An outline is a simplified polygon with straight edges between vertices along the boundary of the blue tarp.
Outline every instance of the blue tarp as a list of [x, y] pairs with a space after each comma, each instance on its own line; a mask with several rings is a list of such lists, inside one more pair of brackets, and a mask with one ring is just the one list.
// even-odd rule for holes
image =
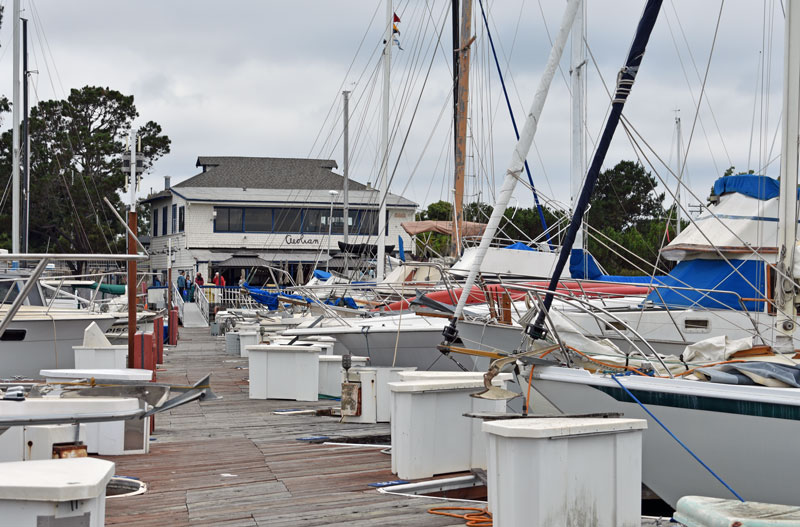
[[[659, 278], [664, 285], [680, 288], [690, 288], [676, 290], [660, 287], [650, 293], [646, 300], [658, 305], [665, 304], [670, 307], [704, 307], [709, 308], [743, 310], [735, 293], [742, 298], [765, 298], [765, 263], [752, 260], [729, 260], [731, 265], [722, 260], [711, 260], [697, 259], [680, 262], [668, 276]], [[748, 311], [763, 311], [764, 302], [746, 301], [744, 305]], [[698, 291], [691, 288], [702, 289], [707, 291]]]
[[572, 249], [570, 257], [570, 267], [569, 265], [570, 276], [574, 279], [584, 279], [600, 281], [646, 285], [662, 283], [663, 276], [635, 276], [607, 275], [603, 274], [592, 255], [582, 249]]
[[398, 237], [398, 256], [401, 261], [405, 262], [404, 243], [402, 238], [399, 234]]
[[[301, 300], [311, 303], [318, 303], [318, 300], [298, 295], [290, 294], [286, 292], [273, 292], [250, 286], [246, 282], [241, 286], [247, 290], [251, 297], [257, 302], [265, 306], [270, 310], [277, 310], [280, 303], [279, 296], [286, 298]], [[358, 309], [356, 302], [351, 298], [345, 297], [334, 299], [327, 299], [323, 301], [324, 304], [336, 306], [344, 306], [354, 309]]]
[[505, 249], [519, 250], [530, 251], [536, 251], [536, 249], [532, 248], [521, 242], [516, 242], [516, 243], [503, 247]]
[[332, 276], [331, 273], [317, 269], [315, 269], [313, 273], [314, 277], [320, 280], [327, 280]]
[[578, 279], [599, 280], [599, 277], [603, 275], [592, 255], [587, 252], [585, 254], [583, 249], [579, 249], [572, 248], [570, 256], [569, 270], [571, 278]]
[[719, 196], [728, 193], [738, 193], [761, 200], [768, 200], [779, 196], [779, 184], [778, 180], [766, 176], [749, 174], [742, 174], [718, 178], [715, 182], [713, 189], [715, 194]]

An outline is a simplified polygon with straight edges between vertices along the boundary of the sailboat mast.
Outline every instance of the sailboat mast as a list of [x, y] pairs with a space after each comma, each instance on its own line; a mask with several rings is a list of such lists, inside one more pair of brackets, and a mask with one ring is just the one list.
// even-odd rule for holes
[[680, 200], [682, 180], [683, 164], [681, 150], [681, 122], [680, 117], [676, 115], [675, 121], [676, 125], [676, 151], [677, 169], [676, 173], [677, 177], [677, 187], [675, 197], [676, 221], [676, 235], [681, 234], [681, 211]]
[[776, 292], [776, 303], [777, 307], [775, 348], [780, 351], [792, 352], [794, 348], [792, 340], [795, 326], [793, 264], [796, 245], [798, 165], [798, 141], [800, 134], [800, 99], [796, 96], [800, 90], [800, 24], [800, 8], [789, 1], [786, 5], [784, 44], [783, 126], [781, 153], [779, 212], [779, 222], [778, 235], [779, 253], [777, 265], [778, 277]]
[[389, 125], [390, 90], [390, 73], [393, 32], [393, 13], [392, 0], [386, 0], [386, 31], [384, 39], [383, 74], [382, 122], [381, 137], [381, 150], [380, 193], [380, 202], [378, 224], [378, 233], [377, 264], [376, 281], [384, 279], [385, 257], [386, 204], [386, 199], [388, 191]]
[[24, 161], [24, 187], [23, 191], [24, 201], [22, 213], [23, 220], [22, 225], [22, 249], [25, 253], [29, 253], [30, 195], [30, 134], [29, 111], [29, 85], [28, 54], [27, 19], [22, 19], [22, 42], [23, 46], [22, 59], [22, 65], [23, 85], [22, 89], [23, 105], [23, 111], [22, 158]]
[[[571, 192], [573, 208], [582, 186], [586, 168], [585, 130], [586, 116], [585, 94], [586, 90], [586, 56], [584, 40], [585, 35], [586, 3], [584, 2], [576, 15], [571, 34], [571, 69], [570, 67], [572, 96], [571, 103], [571, 161], [570, 165], [571, 181]], [[576, 235], [575, 248], [584, 249], [583, 229], [582, 224]]]
[[458, 50], [459, 64], [457, 82], [458, 86], [457, 111], [455, 118], [456, 137], [455, 148], [454, 197], [454, 207], [455, 225], [454, 234], [451, 238], [451, 256], [458, 257], [460, 253], [461, 243], [461, 234], [463, 230], [463, 202], [465, 182], [466, 148], [467, 119], [469, 90], [469, 72], [470, 46], [472, 42], [471, 18], [472, 8], [472, 0], [463, 0], [461, 16], [460, 41]]
[[343, 137], [343, 212], [343, 241], [346, 245], [349, 241], [349, 150], [349, 91], [343, 91], [343, 120], [344, 124]]
[[443, 335], [446, 341], [452, 342], [457, 335], [456, 323], [463, 311], [482, 263], [513, 193], [517, 179], [523, 170], [525, 161], [533, 141], [552, 80], [556, 72], [570, 33], [573, 22], [582, 0], [568, 0], [558, 33], [553, 43], [546, 66], [541, 78], [514, 151], [502, 186], [478, 248], [450, 324], [444, 328]]
[[454, 118], [453, 125], [453, 154], [455, 159], [455, 151], [457, 147], [458, 140], [458, 131], [456, 123], [458, 112], [458, 87], [459, 65], [459, 56], [458, 49], [460, 48], [459, 13], [459, 8], [460, 4], [459, 0], [451, 0], [452, 41], [452, 46], [453, 54], [452, 58], [453, 76], [453, 114]]
[[20, 253], [20, 106], [20, 25], [20, 0], [14, 0], [13, 5], [13, 81], [12, 108], [12, 252], [16, 254]]

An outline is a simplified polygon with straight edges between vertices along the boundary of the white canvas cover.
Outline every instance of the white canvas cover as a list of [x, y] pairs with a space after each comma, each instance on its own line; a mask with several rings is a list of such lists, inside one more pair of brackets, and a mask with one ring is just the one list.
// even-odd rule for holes
[[746, 259], [753, 259], [757, 258], [745, 244], [759, 251], [768, 262], [775, 262], [777, 251], [778, 217], [778, 198], [762, 200], [737, 193], [731, 193], [721, 196], [718, 203], [709, 207], [711, 212], [705, 211], [695, 220], [696, 224], [689, 225], [662, 250], [662, 254], [666, 259], [676, 261], [695, 258], [720, 258], [712, 245], [712, 242], [727, 258]]

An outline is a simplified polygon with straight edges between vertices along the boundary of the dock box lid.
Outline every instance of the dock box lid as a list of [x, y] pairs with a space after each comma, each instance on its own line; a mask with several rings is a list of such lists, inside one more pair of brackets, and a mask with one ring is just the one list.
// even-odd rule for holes
[[16, 500], [58, 502], [96, 498], [103, 493], [108, 482], [114, 473], [115, 464], [109, 461], [93, 458], [73, 458], [69, 459], [42, 460], [2, 463], [3, 476], [0, 480], [0, 500]]
[[610, 418], [531, 418], [523, 419], [488, 421], [482, 423], [482, 431], [504, 437], [529, 438], [533, 439], [576, 436], [591, 434], [623, 432], [648, 428], [646, 420], [640, 419]]

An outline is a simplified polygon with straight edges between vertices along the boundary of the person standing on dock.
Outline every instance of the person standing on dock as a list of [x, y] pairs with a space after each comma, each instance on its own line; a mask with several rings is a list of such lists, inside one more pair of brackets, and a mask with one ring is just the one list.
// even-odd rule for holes
[[185, 301], [186, 298], [186, 279], [184, 275], [184, 271], [181, 270], [177, 279], [177, 285], [178, 291], [181, 296]]

